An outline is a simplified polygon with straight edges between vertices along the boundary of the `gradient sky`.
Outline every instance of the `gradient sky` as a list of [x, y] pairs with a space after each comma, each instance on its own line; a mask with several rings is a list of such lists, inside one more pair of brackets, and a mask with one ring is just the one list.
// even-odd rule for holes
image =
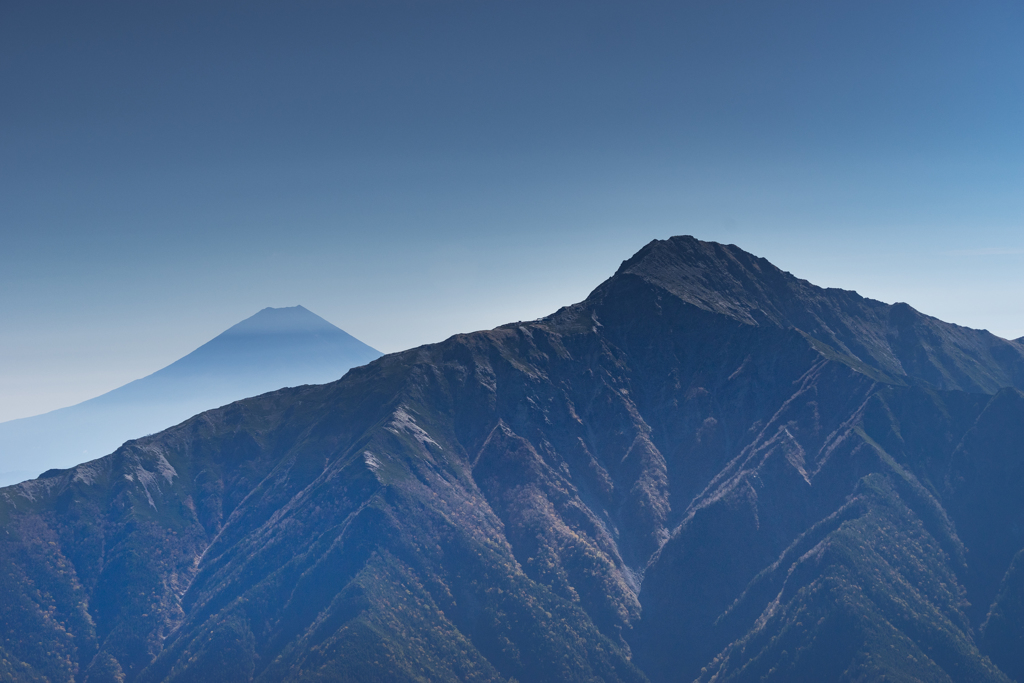
[[31, 415], [84, 400], [163, 367], [264, 306], [302, 305], [387, 353], [510, 321], [534, 318], [581, 299], [647, 241], [676, 234], [735, 243], [816, 284], [847, 288], [887, 302], [903, 301], [946, 320], [1017, 338], [1024, 329], [1024, 2], [846, 1], [567, 2], [418, 0], [411, 2], [97, 1], [0, 0], [0, 420]]

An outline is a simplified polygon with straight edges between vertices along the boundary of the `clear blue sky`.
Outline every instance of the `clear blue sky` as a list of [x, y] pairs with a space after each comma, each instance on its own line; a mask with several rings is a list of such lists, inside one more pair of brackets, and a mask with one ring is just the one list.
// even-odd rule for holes
[[732, 242], [818, 284], [848, 288], [888, 302], [903, 301], [940, 318], [1012, 337], [1024, 335], [1024, 10], [1022, 2], [858, 1], [557, 2], [505, 1], [241, 2], [0, 0], [0, 420], [30, 415], [83, 400], [162, 367], [264, 306], [303, 305], [387, 353], [504, 322], [537, 317], [582, 298], [646, 241], [675, 234]]

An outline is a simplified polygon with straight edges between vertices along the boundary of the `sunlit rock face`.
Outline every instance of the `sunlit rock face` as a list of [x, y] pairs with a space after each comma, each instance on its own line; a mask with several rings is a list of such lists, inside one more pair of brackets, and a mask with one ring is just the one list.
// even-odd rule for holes
[[0, 491], [0, 638], [4, 679], [68, 681], [711, 681], [876, 680], [1003, 681], [1022, 676], [1024, 504], [1024, 347], [845, 291], [820, 289], [734, 247], [681, 238], [650, 243], [589, 297], [544, 319], [466, 335], [376, 360], [331, 384], [280, 390], [207, 412], [88, 464]]
[[329, 383], [338, 379], [349, 369], [378, 358], [381, 354], [303, 307], [267, 308], [234, 326], [190, 354], [155, 373], [83, 403], [42, 415], [0, 424], [0, 486], [16, 483], [52, 468], [67, 468], [110, 453], [127, 440], [149, 435], [206, 410], [288, 386]]

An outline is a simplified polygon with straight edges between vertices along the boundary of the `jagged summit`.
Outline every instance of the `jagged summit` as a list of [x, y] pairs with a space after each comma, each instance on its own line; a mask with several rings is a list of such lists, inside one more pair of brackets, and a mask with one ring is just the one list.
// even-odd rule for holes
[[636, 276], [664, 289], [693, 305], [730, 316], [751, 324], [773, 323], [778, 325], [800, 327], [810, 308], [834, 308], [837, 304], [856, 307], [858, 313], [872, 312], [884, 307], [883, 303], [863, 298], [855, 292], [835, 289], [825, 290], [778, 268], [765, 259], [751, 254], [736, 246], [698, 240], [689, 236], [678, 236], [663, 240], [652, 241], [619, 268], [615, 277]]
[[934, 388], [989, 392], [1011, 385], [1024, 386], [1024, 359], [1019, 346], [983, 330], [971, 330], [921, 313], [905, 303], [888, 304], [861, 296], [853, 291], [815, 286], [736, 246], [700, 241], [688, 235], [653, 241], [621, 265], [617, 273], [594, 292], [584, 305], [592, 306], [610, 297], [637, 299], [639, 282], [646, 285], [652, 297], [668, 294], [700, 310], [725, 316], [745, 324], [799, 330], [834, 352], [875, 369], [891, 382], [920, 382]]

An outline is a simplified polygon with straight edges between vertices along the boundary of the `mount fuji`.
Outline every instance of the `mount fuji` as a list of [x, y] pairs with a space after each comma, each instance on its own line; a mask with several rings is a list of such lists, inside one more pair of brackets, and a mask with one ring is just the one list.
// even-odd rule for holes
[[28, 479], [52, 468], [67, 468], [112, 452], [128, 439], [142, 437], [178, 423], [200, 412], [287, 386], [324, 383], [336, 380], [351, 368], [378, 358], [381, 353], [301, 306], [281, 308], [266, 308], [237, 324], [179, 360], [150, 375], [76, 405], [31, 417], [0, 423], [0, 487]]

